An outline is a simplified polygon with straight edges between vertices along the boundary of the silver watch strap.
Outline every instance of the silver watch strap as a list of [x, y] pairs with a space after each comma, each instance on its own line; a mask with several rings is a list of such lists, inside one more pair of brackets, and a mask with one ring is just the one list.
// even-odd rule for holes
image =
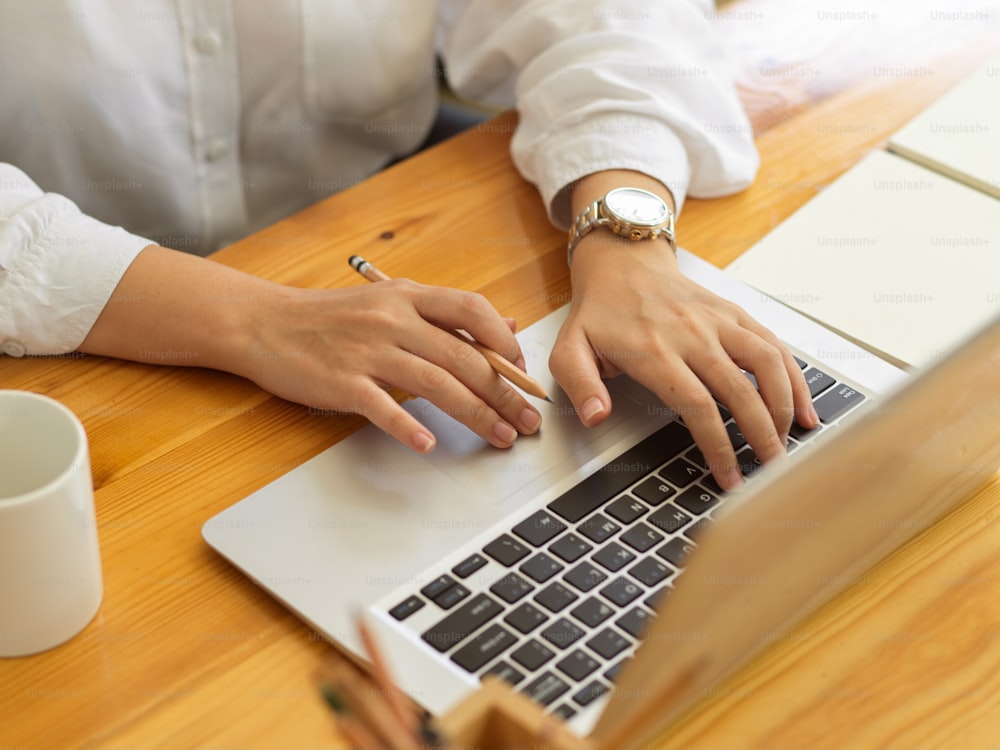
[[[571, 265], [573, 251], [579, 242], [596, 227], [612, 224], [607, 218], [601, 216], [601, 208], [602, 198], [598, 198], [578, 215], [569, 231], [569, 236], [567, 246], [567, 266]], [[676, 244], [674, 224], [674, 213], [670, 212], [670, 221], [668, 226], [663, 228], [659, 233], [644, 239], [655, 239], [659, 237], [665, 238], [672, 250], [676, 252]]]
[[571, 265], [573, 250], [579, 242], [596, 227], [602, 224], [609, 224], [608, 220], [600, 217], [601, 198], [598, 198], [580, 213], [576, 218], [570, 230], [567, 248], [567, 265]]

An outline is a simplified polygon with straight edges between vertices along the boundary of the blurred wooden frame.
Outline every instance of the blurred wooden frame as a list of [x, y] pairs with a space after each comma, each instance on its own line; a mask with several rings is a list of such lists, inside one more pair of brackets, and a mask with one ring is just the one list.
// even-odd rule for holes
[[512, 750], [516, 748], [530, 748], [534, 750], [595, 750], [591, 743], [575, 734], [560, 720], [545, 712], [539, 705], [524, 695], [516, 692], [505, 682], [495, 677], [483, 681], [483, 686], [435, 722], [448, 742], [442, 746], [442, 750], [457, 750], [461, 748], [475, 748], [479, 750]]

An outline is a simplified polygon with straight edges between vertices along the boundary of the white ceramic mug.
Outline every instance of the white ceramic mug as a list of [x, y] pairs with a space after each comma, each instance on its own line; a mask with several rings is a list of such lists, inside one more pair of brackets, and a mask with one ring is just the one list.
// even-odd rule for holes
[[80, 420], [64, 405], [48, 397], [26, 391], [0, 390], [0, 657], [24, 656], [55, 647], [79, 633], [97, 613], [103, 593], [101, 566], [87, 438]]

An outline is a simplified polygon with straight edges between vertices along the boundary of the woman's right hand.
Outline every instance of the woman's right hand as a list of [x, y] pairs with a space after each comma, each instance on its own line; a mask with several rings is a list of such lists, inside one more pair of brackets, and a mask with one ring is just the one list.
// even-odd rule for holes
[[517, 390], [497, 374], [477, 350], [451, 333], [462, 328], [480, 343], [523, 367], [523, 356], [512, 330], [514, 322], [504, 319], [481, 294], [396, 280], [345, 288], [318, 290], [282, 286], [206, 259], [150, 245], [136, 257], [78, 350], [85, 352], [153, 363], [208, 367], [245, 376], [276, 395], [318, 409], [362, 415], [408, 447], [424, 454], [434, 448], [435, 437], [385, 391], [392, 386], [425, 398], [496, 447], [509, 447], [518, 435], [537, 432], [541, 415]]
[[275, 395], [320, 409], [361, 414], [406, 446], [424, 454], [434, 447], [435, 437], [385, 391], [393, 386], [424, 398], [498, 448], [510, 447], [519, 433], [531, 434], [539, 429], [541, 414], [512, 386], [498, 375], [478, 351], [449, 331], [464, 329], [477, 341], [524, 368], [523, 356], [510, 324], [479, 294], [442, 287], [427, 286], [406, 280], [388, 280], [365, 286], [325, 290], [277, 288], [270, 305], [260, 310], [244, 374]]

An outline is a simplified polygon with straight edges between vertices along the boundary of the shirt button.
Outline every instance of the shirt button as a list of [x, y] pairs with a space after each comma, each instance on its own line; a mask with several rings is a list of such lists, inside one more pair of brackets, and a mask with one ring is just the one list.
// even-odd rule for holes
[[229, 145], [227, 141], [221, 138], [212, 141], [206, 145], [205, 156], [209, 161], [214, 162], [224, 158], [229, 152]]
[[0, 345], [0, 349], [7, 355], [15, 357], [23, 357], [26, 353], [26, 347], [21, 343], [11, 340], [7, 340]]
[[209, 30], [198, 35], [195, 39], [195, 46], [200, 52], [206, 55], [213, 55], [218, 52], [222, 45], [222, 39], [219, 33], [214, 30]]

